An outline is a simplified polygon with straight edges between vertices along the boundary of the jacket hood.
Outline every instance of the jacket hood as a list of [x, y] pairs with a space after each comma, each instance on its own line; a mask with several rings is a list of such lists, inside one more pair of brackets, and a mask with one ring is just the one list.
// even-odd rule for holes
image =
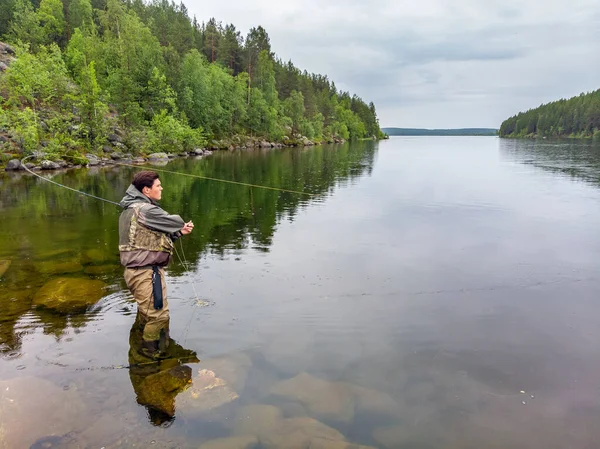
[[128, 188], [123, 198], [120, 203], [121, 207], [125, 209], [129, 208], [133, 203], [143, 202], [147, 203], [154, 204], [148, 197], [142, 194], [132, 183]]

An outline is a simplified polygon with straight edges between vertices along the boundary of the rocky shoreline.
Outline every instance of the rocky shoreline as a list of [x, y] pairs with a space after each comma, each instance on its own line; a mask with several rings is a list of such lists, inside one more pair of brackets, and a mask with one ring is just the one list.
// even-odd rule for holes
[[204, 148], [197, 148], [189, 152], [171, 153], [158, 152], [146, 155], [137, 155], [130, 153], [122, 138], [117, 133], [108, 135], [109, 145], [104, 145], [101, 155], [90, 153], [85, 153], [75, 158], [68, 160], [57, 158], [42, 151], [38, 151], [31, 155], [31, 159], [23, 166], [20, 159], [16, 157], [10, 158], [13, 154], [4, 154], [5, 158], [9, 158], [4, 170], [8, 172], [28, 169], [33, 171], [52, 170], [124, 164], [140, 164], [151, 163], [155, 165], [163, 165], [172, 159], [191, 156], [198, 157], [204, 157], [212, 155], [214, 151], [223, 150], [229, 151], [242, 150], [271, 149], [288, 148], [301, 146], [305, 147], [317, 145], [323, 143], [332, 143], [339, 144], [344, 143], [345, 139], [336, 139], [330, 142], [314, 142], [303, 136], [296, 136], [292, 139], [286, 138], [284, 143], [267, 141], [254, 138], [245, 138], [241, 136], [234, 136], [233, 138], [219, 141], [212, 141], [211, 145]]

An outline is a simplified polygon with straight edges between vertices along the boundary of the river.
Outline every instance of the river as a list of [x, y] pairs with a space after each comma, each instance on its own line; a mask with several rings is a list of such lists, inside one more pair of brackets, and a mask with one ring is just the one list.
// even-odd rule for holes
[[[600, 144], [589, 141], [508, 140], [491, 137], [394, 137], [389, 140], [299, 149], [221, 152], [204, 159], [175, 159], [158, 169], [304, 192], [300, 194], [231, 184], [161, 172], [164, 209], [196, 223], [194, 233], [182, 239], [168, 273], [171, 358], [155, 364], [137, 354], [136, 307], [124, 283], [118, 257], [118, 208], [21, 174], [0, 174], [0, 448], [123, 448], [127, 447], [208, 448], [357, 448], [351, 444], [387, 448], [593, 448], [600, 439], [600, 350], [600, 275]], [[112, 166], [48, 174], [54, 181], [119, 202], [136, 169]]]

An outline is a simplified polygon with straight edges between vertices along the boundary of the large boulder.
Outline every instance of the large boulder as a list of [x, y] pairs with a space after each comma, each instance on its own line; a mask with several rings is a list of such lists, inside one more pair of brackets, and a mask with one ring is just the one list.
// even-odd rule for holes
[[33, 301], [35, 305], [42, 306], [63, 313], [65, 313], [78, 310], [94, 304], [104, 296], [105, 283], [99, 280], [93, 280], [86, 278], [70, 278], [60, 277], [49, 280], [36, 294]]
[[13, 379], [0, 381], [0, 448], [31, 448], [38, 440], [46, 440], [72, 432], [80, 431], [88, 426], [91, 421], [91, 415], [86, 413], [86, 409], [77, 391], [73, 389], [63, 389], [46, 380], [32, 377], [21, 377]]
[[153, 153], [149, 155], [148, 156], [148, 160], [152, 161], [159, 160], [168, 160], [169, 156], [166, 153], [162, 152], [156, 152], [158, 153]]
[[55, 170], [60, 168], [60, 166], [58, 163], [48, 160], [43, 160], [41, 163], [41, 169], [44, 170]]
[[100, 160], [96, 155], [92, 154], [85, 154], [85, 158], [87, 159], [89, 167], [90, 166], [96, 166], [100, 164]]
[[21, 164], [20, 160], [16, 159], [10, 159], [5, 168], [6, 171], [10, 171], [19, 170], [21, 166]]
[[108, 141], [112, 142], [110, 143], [116, 143], [114, 142], [121, 143], [123, 142], [123, 140], [119, 135], [115, 134], [109, 134], [107, 137]]

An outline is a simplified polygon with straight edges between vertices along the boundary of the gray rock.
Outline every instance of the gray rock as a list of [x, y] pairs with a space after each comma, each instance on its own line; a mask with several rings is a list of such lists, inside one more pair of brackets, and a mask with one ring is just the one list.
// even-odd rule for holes
[[188, 153], [184, 151], [184, 152], [179, 153], [178, 156], [183, 157], [189, 156], [188, 155]]
[[88, 161], [88, 165], [91, 166], [96, 166], [100, 164], [100, 160], [99, 159], [96, 155], [92, 154], [85, 154], [85, 157]]
[[120, 142], [113, 142], [113, 146], [118, 149], [122, 151], [123, 151], [127, 150], [127, 146], [124, 144]]
[[21, 164], [20, 160], [16, 159], [11, 159], [7, 164], [5, 170], [8, 171], [19, 170]]
[[206, 156], [214, 154], [213, 153], [213, 151], [209, 150], [205, 150], [203, 154], [204, 155]]
[[170, 153], [167, 155], [169, 159], [173, 159], [177, 157], [177, 155], [172, 153]]
[[123, 154], [118, 152], [115, 152], [110, 154], [110, 158], [113, 160], [119, 160], [123, 158]]
[[0, 72], [3, 72], [7, 70], [8, 68], [8, 67], [4, 62], [0, 62]]
[[41, 169], [44, 170], [53, 170], [61, 168], [59, 167], [61, 166], [57, 163], [52, 161], [47, 160], [43, 160], [41, 163]]
[[41, 129], [45, 132], [48, 132], [49, 130], [49, 128], [45, 121], [40, 121], [40, 125]]
[[8, 54], [14, 56], [15, 54], [15, 50], [9, 45], [5, 43], [1, 42], [0, 43], [0, 53], [4, 54]]
[[260, 147], [263, 148], [270, 148], [272, 147], [271, 143], [266, 141], [262, 141], [260, 144]]
[[166, 153], [162, 152], [157, 152], [159, 153], [153, 153], [148, 156], [148, 159], [152, 161], [155, 160], [168, 159], [169, 157]]
[[132, 161], [135, 163], [137, 163], [142, 164], [146, 162], [146, 160], [142, 157], [137, 157]]
[[103, 149], [102, 147], [104, 153], [110, 154], [110, 153], [114, 152], [114, 149], [112, 147], [105, 145], [104, 147], [103, 145]]
[[116, 134], [109, 134], [107, 137], [107, 138], [110, 142], [117, 143], [122, 143], [123, 141], [123, 139], [119, 136]]

